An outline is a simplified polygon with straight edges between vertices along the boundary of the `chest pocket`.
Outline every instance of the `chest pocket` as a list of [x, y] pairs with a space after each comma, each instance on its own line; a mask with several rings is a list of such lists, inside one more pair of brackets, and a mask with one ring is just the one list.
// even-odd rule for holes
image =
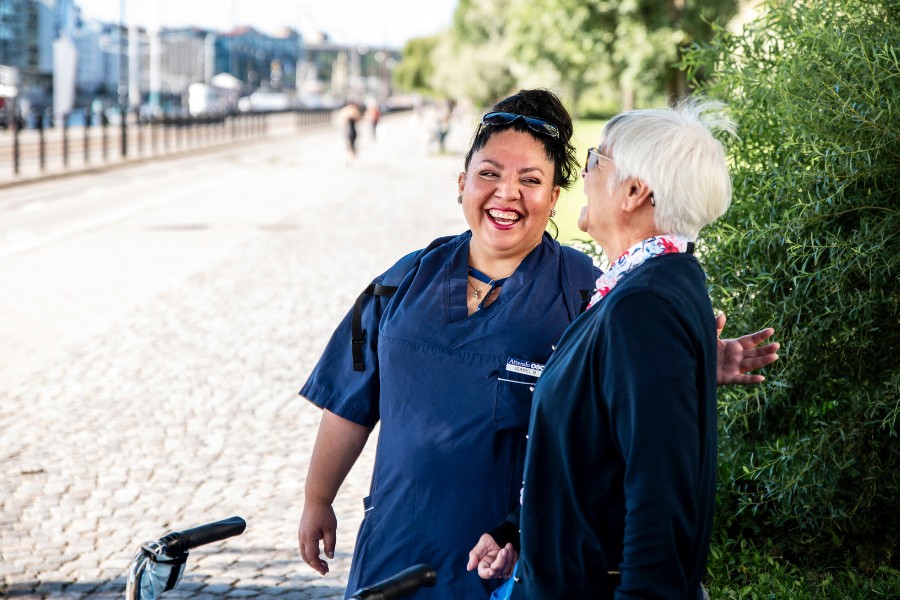
[[494, 420], [498, 430], [511, 429], [519, 429], [526, 430], [529, 424], [534, 387], [537, 383], [541, 372], [548, 357], [530, 355], [506, 356], [499, 361], [496, 376], [496, 392], [494, 412]]

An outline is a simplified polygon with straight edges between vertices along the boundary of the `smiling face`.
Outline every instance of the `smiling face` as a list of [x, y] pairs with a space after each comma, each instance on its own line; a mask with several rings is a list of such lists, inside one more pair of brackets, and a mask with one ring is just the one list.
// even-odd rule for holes
[[466, 172], [460, 174], [458, 184], [463, 200], [464, 215], [473, 235], [469, 251], [492, 259], [524, 258], [540, 241], [561, 189], [553, 184], [554, 164], [547, 156], [543, 144], [527, 133], [510, 129], [494, 134], [481, 149], [474, 153]]

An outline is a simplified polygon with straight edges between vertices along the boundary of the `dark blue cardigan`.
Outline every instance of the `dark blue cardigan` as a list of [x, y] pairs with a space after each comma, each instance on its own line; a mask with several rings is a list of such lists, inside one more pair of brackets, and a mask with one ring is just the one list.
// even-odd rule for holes
[[651, 259], [625, 276], [606, 298], [578, 318], [568, 329], [541, 377], [535, 393], [525, 469], [524, 500], [521, 513], [493, 532], [500, 542], [512, 541], [520, 527], [521, 556], [512, 598], [700, 598], [712, 524], [717, 452], [716, 407], [716, 350], [714, 320], [702, 270], [693, 255], [673, 254]]

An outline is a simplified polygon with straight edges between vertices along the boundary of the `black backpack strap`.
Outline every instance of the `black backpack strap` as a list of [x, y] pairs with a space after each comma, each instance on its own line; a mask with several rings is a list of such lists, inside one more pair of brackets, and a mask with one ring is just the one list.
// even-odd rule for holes
[[[365, 288], [355, 301], [351, 317], [353, 371], [365, 371], [365, 347], [367, 335], [362, 325], [362, 318], [363, 304], [365, 297], [370, 295], [383, 298], [390, 298], [398, 289], [400, 285], [386, 285], [387, 283], [394, 284], [400, 284], [409, 273], [416, 269], [423, 256], [432, 250], [458, 237], [459, 236], [446, 236], [436, 239], [423, 249], [409, 253], [392, 266], [385, 274], [381, 284], [374, 282]], [[380, 309], [384, 308], [383, 302]]]
[[364, 298], [369, 295], [384, 297], [389, 297], [395, 293], [399, 286], [389, 286], [373, 283], [365, 288], [355, 301], [351, 320], [352, 340], [353, 369], [360, 372], [365, 370], [364, 350], [364, 346], [366, 339], [366, 332], [362, 326], [362, 311]]

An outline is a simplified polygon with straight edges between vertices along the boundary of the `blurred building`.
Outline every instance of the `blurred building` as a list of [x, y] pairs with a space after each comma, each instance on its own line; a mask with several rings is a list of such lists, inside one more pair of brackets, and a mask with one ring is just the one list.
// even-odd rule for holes
[[[207, 65], [210, 61], [208, 47], [215, 38], [215, 33], [199, 28], [184, 28], [182, 29], [164, 29], [159, 32], [160, 56], [159, 60], [160, 96], [164, 102], [172, 103], [183, 102], [189, 87], [193, 83], [207, 81], [211, 74]], [[152, 67], [149, 53], [142, 53], [141, 77], [141, 85], [143, 93], [150, 93], [150, 75]]]
[[302, 38], [299, 33], [290, 28], [285, 28], [273, 36], [269, 36], [249, 27], [243, 27], [217, 35], [215, 41], [215, 73], [226, 72], [244, 82], [249, 89], [295, 90], [297, 67], [304, 59], [305, 50]]
[[76, 91], [76, 102], [80, 105], [87, 105], [97, 98], [115, 98], [123, 67], [125, 34], [119, 26], [88, 19], [81, 19], [73, 35], [77, 54]]
[[298, 89], [302, 94], [307, 90], [321, 91], [333, 97], [360, 102], [368, 102], [375, 101], [382, 104], [392, 93], [391, 81], [393, 69], [401, 59], [401, 53], [395, 49], [384, 47], [376, 47], [338, 44], [331, 41], [328, 35], [323, 33], [306, 42], [305, 62], [301, 63]]
[[73, 0], [1, 0], [0, 5], [0, 65], [15, 68], [18, 72], [19, 85], [18, 89], [19, 97], [26, 101], [22, 104], [40, 107], [49, 105], [52, 97], [52, 44], [62, 30], [70, 33], [77, 18], [77, 10]]
[[[271, 36], [246, 26], [222, 33], [199, 28], [162, 29], [150, 32], [136, 28], [129, 30], [126, 23], [82, 18], [76, 0], [0, 0], [0, 68], [18, 74], [18, 96], [20, 107], [47, 107], [52, 104], [54, 43], [63, 35], [71, 40], [75, 55], [75, 109], [90, 105], [106, 108], [123, 99], [126, 89], [133, 109], [149, 102], [154, 110], [186, 107], [191, 86], [200, 83], [216, 87], [215, 77], [224, 73], [232, 76], [230, 93], [247, 97], [255, 92], [287, 97], [289, 105], [319, 106], [375, 98], [382, 102], [390, 93], [391, 70], [401, 56], [394, 49], [332, 44], [325, 35], [310, 44], [294, 29], [286, 27]], [[129, 79], [129, 68], [136, 70]]]

